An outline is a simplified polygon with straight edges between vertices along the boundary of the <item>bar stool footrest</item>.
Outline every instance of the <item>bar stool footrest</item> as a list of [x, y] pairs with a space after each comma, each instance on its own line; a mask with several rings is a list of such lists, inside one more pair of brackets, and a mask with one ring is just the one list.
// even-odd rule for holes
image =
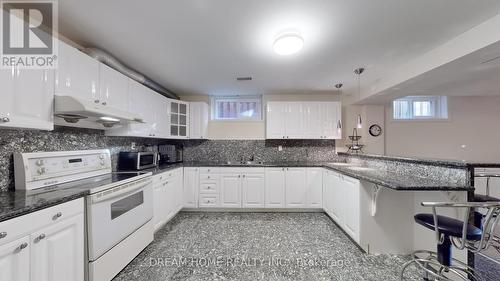
[[401, 271], [401, 280], [404, 280], [404, 273], [407, 267], [415, 263], [424, 273], [423, 280], [457, 281], [454, 277], [452, 280], [450, 276], [457, 277], [461, 280], [472, 281], [481, 281], [483, 280], [479, 274], [471, 267], [460, 261], [452, 258], [452, 265], [448, 266], [441, 264], [438, 260], [438, 255], [436, 252], [424, 250], [421, 250], [411, 253], [411, 260], [404, 265]]

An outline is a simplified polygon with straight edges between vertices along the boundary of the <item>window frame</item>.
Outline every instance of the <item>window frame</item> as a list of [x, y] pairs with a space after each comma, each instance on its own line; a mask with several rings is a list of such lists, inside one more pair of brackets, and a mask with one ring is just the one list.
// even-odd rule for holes
[[[396, 99], [391, 102], [391, 120], [397, 122], [404, 121], [402, 122], [411, 121], [444, 121], [449, 120], [448, 96], [408, 96], [400, 98]], [[431, 116], [416, 116], [414, 110], [414, 102], [430, 102], [431, 110]], [[404, 101], [408, 102], [409, 118], [395, 118], [395, 101]]]
[[[210, 116], [211, 121], [218, 122], [250, 122], [263, 121], [263, 104], [261, 95], [245, 95], [243, 96], [211, 96], [210, 100], [211, 108]], [[234, 101], [237, 103], [236, 108], [238, 117], [234, 118], [217, 118], [218, 113], [218, 109], [217, 104], [218, 101]], [[258, 106], [260, 110], [258, 116], [254, 117], [241, 117], [240, 112], [240, 102], [257, 102]]]

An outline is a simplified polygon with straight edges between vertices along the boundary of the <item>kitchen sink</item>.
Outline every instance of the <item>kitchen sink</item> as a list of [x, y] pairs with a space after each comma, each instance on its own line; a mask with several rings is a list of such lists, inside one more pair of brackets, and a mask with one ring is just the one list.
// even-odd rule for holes
[[374, 168], [364, 167], [349, 167], [349, 169], [357, 171], [371, 171], [375, 170]]
[[228, 161], [224, 163], [224, 165], [233, 166], [263, 166], [264, 164], [264, 162], [258, 161]]

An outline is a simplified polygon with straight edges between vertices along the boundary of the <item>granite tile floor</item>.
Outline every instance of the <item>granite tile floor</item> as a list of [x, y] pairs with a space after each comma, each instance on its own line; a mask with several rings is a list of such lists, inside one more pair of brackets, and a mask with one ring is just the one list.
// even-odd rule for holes
[[[336, 280], [399, 280], [399, 271], [407, 257], [384, 255], [369, 255], [361, 251], [325, 214], [319, 213], [199, 213], [181, 212], [177, 216], [155, 235], [155, 240], [116, 277], [115, 281], [143, 280], [152, 281], [181, 280]], [[408, 280], [417, 280], [415, 273], [410, 270]]]

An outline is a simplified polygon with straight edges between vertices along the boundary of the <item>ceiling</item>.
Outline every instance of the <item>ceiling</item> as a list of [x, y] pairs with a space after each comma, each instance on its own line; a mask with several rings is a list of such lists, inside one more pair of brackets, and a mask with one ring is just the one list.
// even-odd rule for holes
[[[65, 36], [83, 46], [97, 47], [108, 51], [126, 64], [179, 94], [211, 94], [215, 95], [330, 93], [337, 82], [344, 82], [346, 92], [356, 89], [357, 83], [352, 70], [360, 66], [368, 68], [362, 79], [363, 83], [370, 83], [399, 65], [436, 47], [490, 18], [500, 13], [500, 0], [473, 1], [469, 0], [379, 0], [375, 1], [357, 0], [268, 0], [264, 1], [222, 0], [143, 1], [131, 0], [59, 0], [59, 30]], [[279, 33], [291, 29], [300, 32], [305, 42], [304, 48], [297, 54], [289, 56], [279, 56], [272, 52], [273, 41]], [[252, 76], [254, 81], [236, 82], [237, 76]]]
[[471, 96], [487, 96], [500, 95], [500, 41], [479, 50], [405, 81], [393, 87], [384, 90], [363, 100], [363, 104], [382, 104], [403, 96], [416, 95]]

